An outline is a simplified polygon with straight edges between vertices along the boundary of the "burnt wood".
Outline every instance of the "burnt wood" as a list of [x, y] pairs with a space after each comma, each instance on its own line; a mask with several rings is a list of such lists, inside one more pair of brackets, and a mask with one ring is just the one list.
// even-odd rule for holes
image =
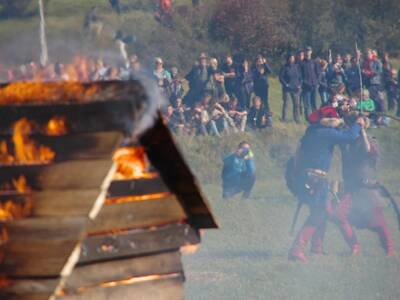
[[115, 260], [106, 262], [77, 267], [66, 281], [64, 289], [67, 294], [75, 293], [80, 288], [96, 286], [105, 282], [111, 282], [125, 280], [135, 277], [141, 277], [155, 274], [162, 275], [166, 274], [179, 273], [183, 272], [183, 267], [181, 261], [181, 257], [180, 252], [167, 252], [159, 254], [135, 258]]
[[175, 194], [189, 216], [188, 222], [197, 228], [216, 228], [218, 227], [210, 211], [209, 206], [200, 190], [197, 182], [178, 149], [169, 130], [163, 123], [161, 117], [159, 117], [153, 127], [143, 134], [140, 139], [141, 144], [145, 147], [148, 157], [152, 165], [157, 169], [165, 183], [171, 192]]
[[5, 253], [4, 260], [0, 266], [0, 274], [13, 277], [54, 277], [58, 276], [79, 240], [83, 237], [84, 232], [84, 228], [87, 223], [87, 217], [57, 217], [53, 218], [31, 218], [11, 222], [4, 224], [10, 238], [6, 243], [0, 246], [0, 252]]
[[160, 199], [152, 200], [136, 201], [124, 203], [110, 204], [104, 205], [96, 219], [89, 224], [87, 231], [88, 234], [93, 234], [101, 232], [108, 232], [112, 230], [142, 228], [152, 226], [157, 226], [184, 221], [187, 217], [180, 204], [177, 200], [175, 196], [171, 195]]
[[112, 234], [89, 236], [82, 242], [81, 256], [78, 264], [84, 264], [113, 259], [127, 257], [133, 257], [153, 254], [168, 251], [178, 250], [181, 246], [188, 245], [195, 245], [200, 243], [200, 236], [198, 231], [186, 224], [175, 224], [154, 228], [139, 230], [133, 230]]
[[[145, 101], [147, 101], [147, 95], [143, 86], [139, 81], [109, 81], [84, 84], [87, 88], [96, 85], [99, 89], [99, 94], [94, 97], [93, 101], [71, 101], [67, 102], [59, 101], [46, 102], [44, 98], [42, 103], [21, 104], [17, 103], [4, 105], [0, 105], [0, 127], [4, 133], [9, 133], [12, 126], [16, 121], [24, 117], [43, 124], [55, 116], [65, 116], [68, 121], [70, 133], [101, 131], [117, 130], [125, 132], [129, 134], [132, 130], [134, 122], [143, 114], [142, 108]], [[49, 86], [61, 83], [42, 83]]]
[[118, 285], [111, 287], [95, 287], [82, 292], [81, 294], [68, 295], [56, 298], [58, 300], [130, 300], [135, 299], [158, 300], [184, 300], [184, 291], [183, 286], [184, 278], [183, 274], [177, 274], [176, 276], [166, 279], [160, 278], [160, 279], [127, 285]]
[[160, 176], [152, 179], [138, 179], [116, 180], [112, 181], [108, 190], [108, 198], [112, 198], [128, 196], [135, 196], [151, 194], [158, 193], [162, 193], [169, 192], [169, 190]]
[[41, 293], [21, 294], [8, 293], [4, 293], [0, 291], [0, 299], [9, 300], [49, 300], [49, 299], [52, 294], [53, 293], [47, 294]]

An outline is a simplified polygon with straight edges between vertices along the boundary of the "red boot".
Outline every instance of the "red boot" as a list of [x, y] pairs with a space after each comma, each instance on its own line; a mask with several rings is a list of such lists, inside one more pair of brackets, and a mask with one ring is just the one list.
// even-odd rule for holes
[[356, 243], [355, 244], [351, 246], [351, 254], [352, 256], [356, 256], [360, 254], [361, 252], [361, 248], [360, 244]]
[[299, 233], [296, 239], [288, 256], [289, 260], [298, 261], [305, 263], [308, 261], [308, 260], [304, 253], [306, 247], [309, 241], [314, 234], [317, 228], [313, 227], [303, 227], [301, 231]]

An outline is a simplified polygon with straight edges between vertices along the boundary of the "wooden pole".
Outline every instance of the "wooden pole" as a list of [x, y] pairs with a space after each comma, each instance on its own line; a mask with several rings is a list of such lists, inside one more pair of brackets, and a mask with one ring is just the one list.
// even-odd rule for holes
[[48, 62], [48, 50], [47, 46], [46, 27], [44, 11], [44, 7], [43, 0], [39, 0], [40, 23], [40, 41], [41, 49], [40, 62], [42, 66], [46, 66]]

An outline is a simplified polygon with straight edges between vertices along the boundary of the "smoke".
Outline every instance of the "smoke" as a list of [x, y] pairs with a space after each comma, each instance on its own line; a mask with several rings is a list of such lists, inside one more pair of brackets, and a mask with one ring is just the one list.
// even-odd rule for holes
[[146, 95], [144, 101], [142, 101], [141, 106], [135, 118], [136, 120], [133, 128], [131, 128], [132, 136], [135, 138], [143, 134], [147, 130], [152, 127], [158, 117], [159, 109], [164, 106], [167, 102], [164, 96], [160, 92], [155, 80], [151, 79], [150, 76], [145, 73], [140, 74], [135, 74], [135, 79], [139, 81], [143, 85]]

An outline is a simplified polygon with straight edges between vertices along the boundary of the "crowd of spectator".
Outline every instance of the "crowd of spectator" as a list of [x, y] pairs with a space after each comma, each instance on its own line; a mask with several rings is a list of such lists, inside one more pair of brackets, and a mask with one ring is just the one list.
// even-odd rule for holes
[[[216, 58], [201, 53], [198, 60], [186, 75], [182, 77], [177, 67], [165, 68], [163, 59], [159, 57], [155, 58], [150, 74], [145, 69], [136, 55], [132, 55], [121, 68], [107, 63], [102, 59], [77, 61], [73, 68], [57, 63], [42, 67], [34, 62], [14, 68], [0, 70], [0, 79], [4, 82], [31, 80], [72, 80], [94, 81], [109, 80], [128, 80], [137, 77], [141, 72], [154, 78], [162, 94], [169, 102], [161, 110], [165, 122], [173, 132], [200, 135], [211, 135], [215, 136], [249, 130], [261, 130], [273, 126], [269, 92], [269, 78], [274, 72], [265, 57], [259, 54], [253, 62], [245, 58], [238, 58], [228, 54], [223, 58], [222, 63]], [[282, 100], [273, 98], [273, 101], [282, 101], [281, 122], [289, 122], [288, 109], [291, 101], [294, 122], [299, 123], [308, 120], [308, 116], [321, 106], [330, 105], [335, 107], [346, 104], [354, 109], [370, 115], [376, 126], [387, 125], [387, 119], [383, 116], [387, 110], [392, 111], [397, 107], [397, 116], [400, 116], [398, 76], [387, 54], [382, 55], [381, 60], [375, 50], [367, 49], [364, 55], [360, 53], [331, 56], [314, 59], [311, 46], [294, 54], [289, 55], [277, 74], [282, 88]]]

